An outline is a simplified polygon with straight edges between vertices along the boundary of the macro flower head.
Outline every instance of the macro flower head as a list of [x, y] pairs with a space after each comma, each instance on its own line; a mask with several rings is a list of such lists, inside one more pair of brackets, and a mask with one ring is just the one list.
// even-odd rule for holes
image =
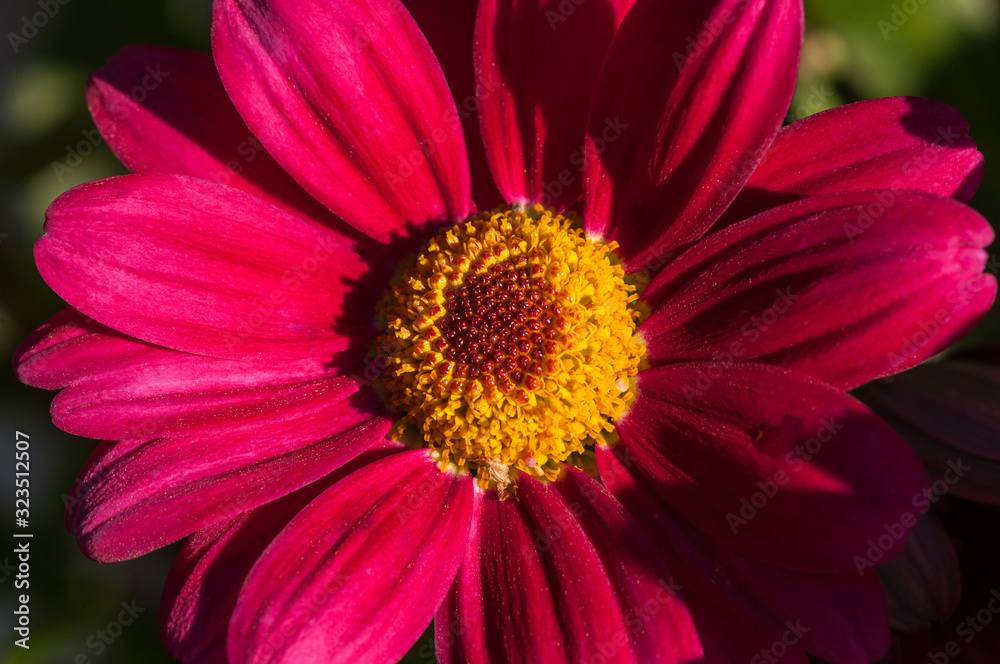
[[997, 282], [982, 272], [993, 229], [967, 205], [980, 181], [983, 161], [959, 113], [930, 99], [896, 98], [853, 104], [782, 126], [794, 90], [803, 25], [801, 0], [538, 0], [215, 0], [211, 55], [157, 47], [126, 48], [92, 77], [87, 96], [97, 128], [132, 174], [82, 185], [52, 203], [35, 257], [44, 280], [70, 305], [24, 343], [14, 360], [22, 382], [55, 390], [52, 419], [67, 432], [102, 440], [73, 489], [66, 519], [85, 554], [99, 561], [128, 560], [187, 537], [164, 590], [162, 633], [168, 651], [186, 663], [395, 662], [434, 624], [434, 653], [440, 662], [809, 662], [809, 653], [835, 663], [866, 664], [886, 654], [890, 628], [882, 586], [873, 570], [903, 550], [927, 474], [904, 440], [846, 391], [917, 365], [964, 335], [993, 303]]

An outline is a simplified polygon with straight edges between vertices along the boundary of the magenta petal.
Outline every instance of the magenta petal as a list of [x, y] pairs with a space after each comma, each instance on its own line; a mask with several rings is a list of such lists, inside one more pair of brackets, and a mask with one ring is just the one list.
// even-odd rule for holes
[[219, 357], [289, 359], [326, 358], [374, 335], [373, 296], [359, 287], [359, 281], [376, 276], [342, 236], [329, 229], [232, 188], [182, 176], [148, 175], [113, 178], [80, 186], [61, 196], [48, 210], [45, 232], [34, 250], [44, 280], [73, 307], [115, 329], [148, 342], [183, 351]]
[[522, 475], [518, 483], [518, 499], [500, 502], [495, 491], [486, 491], [474, 536], [475, 545], [469, 547], [455, 583], [435, 620], [438, 659], [444, 664], [492, 664], [496, 662], [544, 662], [549, 664], [603, 661], [610, 663], [637, 662], [619, 604], [602, 561], [570, 507], [555, 488]]
[[267, 420], [325, 393], [327, 398], [349, 396], [359, 388], [353, 380], [328, 381], [332, 377], [362, 374], [359, 359], [338, 355], [336, 371], [324, 358], [273, 363], [216, 359], [169, 350], [128, 338], [88, 319], [69, 308], [48, 322], [26, 343], [15, 357], [19, 378], [32, 385], [54, 389], [70, 386], [56, 397], [52, 406], [53, 423], [72, 434], [102, 439], [152, 438], [166, 435], [201, 434]]
[[499, 189], [510, 204], [540, 203], [560, 211], [578, 199], [582, 191], [583, 141], [591, 99], [603, 59], [617, 28], [634, 0], [603, 0], [595, 2], [480, 0], [476, 26], [475, 60], [477, 73], [476, 87], [486, 151]]
[[451, 584], [469, 542], [470, 525], [476, 517], [477, 501], [471, 476], [457, 477], [440, 471], [424, 449], [394, 455], [363, 468], [330, 488], [297, 515], [264, 552], [245, 582], [229, 630], [228, 654], [231, 664], [282, 662], [304, 664], [396, 662], [423, 632]]
[[161, 606], [161, 631], [168, 651], [186, 664], [228, 664], [226, 652], [228, 626], [244, 581], [259, 557], [271, 542], [299, 511], [335, 482], [361, 468], [399, 450], [393, 447], [368, 451], [335, 472], [285, 497], [199, 531], [186, 541], [175, 560], [165, 585]]
[[605, 61], [594, 97], [586, 143], [585, 224], [588, 236], [618, 241], [629, 268], [638, 269], [655, 261], [658, 266], [673, 249], [700, 237], [716, 221], [748, 179], [781, 125], [794, 89], [803, 22], [801, 0], [722, 0], [715, 2], [692, 2], [688, 0], [638, 0], [623, 22]]
[[[807, 376], [765, 365], [705, 362], [669, 365], [640, 373], [638, 399], [617, 426], [622, 452], [673, 510], [717, 540], [739, 552], [771, 564], [811, 573], [842, 574], [856, 571], [855, 556], [885, 532], [883, 525], [898, 520], [905, 512], [916, 518], [915, 502], [928, 482], [925, 472], [917, 457], [893, 430], [859, 402]], [[885, 553], [890, 558], [903, 548], [906, 540], [898, 539]]]
[[473, 200], [481, 211], [499, 207], [503, 201], [491, 173], [480, 131], [479, 106], [475, 92], [475, 73], [473, 61], [474, 35], [477, 10], [477, 2], [468, 0], [407, 0], [406, 6], [434, 51], [453, 94], [462, 123], [469, 158]]
[[638, 662], [680, 663], [697, 661], [703, 654], [699, 637], [687, 608], [679, 595], [680, 588], [651, 541], [632, 516], [603, 485], [576, 468], [566, 467], [564, 475], [554, 485], [577, 518], [600, 557], [617, 593], [629, 639], [635, 649]]
[[[636, 472], [635, 463], [602, 446], [597, 452], [601, 479], [633, 515], [657, 545], [684, 588], [683, 593], [692, 597], [691, 610], [711, 664], [731, 664], [731, 652], [773, 652], [778, 640], [828, 660], [845, 664], [867, 664], [880, 658], [888, 647], [889, 627], [884, 594], [876, 573], [869, 567], [861, 574], [817, 575], [794, 572], [744, 557], [677, 518]], [[720, 649], [712, 640], [724, 637], [741, 640], [732, 648]], [[734, 621], [750, 628], [735, 632], [723, 630]], [[718, 656], [729, 651], [730, 657]]]
[[434, 53], [399, 0], [360, 0], [353, 2], [219, 0], [214, 6], [213, 49], [221, 77], [240, 114], [275, 159], [314, 196], [351, 225], [383, 242], [411, 225], [438, 219], [460, 220], [467, 216], [470, 205], [470, 179], [462, 127], [455, 105]]
[[317, 495], [327, 482], [320, 481], [284, 498], [243, 514], [231, 520], [218, 523], [196, 533], [186, 541], [174, 562], [165, 586], [161, 602], [161, 629], [165, 646], [170, 654], [188, 664], [228, 664], [226, 653], [226, 638], [229, 622], [245, 577], [262, 552], [297, 513]]
[[177, 540], [197, 530], [287, 494], [331, 472], [373, 446], [383, 443], [391, 427], [390, 420], [370, 415], [376, 396], [365, 393], [352, 400], [338, 400], [323, 394], [323, 385], [311, 403], [302, 403], [282, 417], [214, 433], [163, 438], [140, 444], [131, 442], [100, 446], [83, 473], [76, 480], [67, 509], [67, 523], [77, 536], [81, 549], [90, 557], [103, 562], [133, 558]]
[[814, 197], [777, 208], [709, 235], [664, 268], [642, 296], [655, 311], [641, 326], [651, 362], [694, 359], [765, 362], [795, 369], [847, 390], [879, 377], [903, 371], [945, 349], [967, 332], [989, 308], [996, 294], [996, 278], [982, 273], [993, 231], [980, 214], [953, 200], [916, 192], [855, 192]]
[[258, 197], [334, 224], [335, 217], [307, 193], [277, 164], [247, 127], [226, 94], [210, 54], [153, 46], [132, 46], [124, 49], [91, 77], [87, 92], [89, 107], [99, 130], [119, 159], [134, 173], [170, 173], [201, 178], [246, 191]]
[[118, 334], [72, 308], [66, 308], [47, 321], [30, 335], [14, 353], [13, 363], [18, 379], [25, 384], [42, 389], [61, 389], [94, 370], [98, 366], [88, 366], [93, 339], [111, 340], [116, 337], [125, 341], [125, 336]]
[[[984, 161], [969, 133], [968, 123], [951, 107], [933, 100], [909, 97], [897, 97], [861, 102], [843, 106], [802, 119], [782, 129], [754, 173], [723, 218], [722, 225], [733, 223], [769, 209], [807, 196], [848, 191], [883, 189], [894, 190], [917, 190], [954, 198], [968, 203], [982, 180]], [[831, 136], [838, 136], [836, 141], [827, 140]]]

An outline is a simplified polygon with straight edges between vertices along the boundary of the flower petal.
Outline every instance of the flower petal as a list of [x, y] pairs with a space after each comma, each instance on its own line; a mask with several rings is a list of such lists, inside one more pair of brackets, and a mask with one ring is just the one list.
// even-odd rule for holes
[[423, 632], [451, 584], [469, 542], [470, 524], [476, 517], [477, 503], [471, 476], [457, 477], [440, 471], [424, 449], [396, 454], [366, 467], [334, 485], [298, 514], [265, 551], [246, 580], [230, 626], [228, 651], [231, 664], [282, 662], [301, 664], [337, 662], [396, 662]]
[[523, 475], [518, 482], [517, 500], [499, 501], [495, 490], [485, 493], [475, 535], [476, 545], [468, 548], [455, 584], [435, 619], [438, 659], [444, 664], [491, 664], [495, 662], [544, 662], [553, 664], [597, 661], [614, 662], [636, 662], [618, 600], [599, 556], [568, 505], [555, 489]]
[[[800, 198], [828, 193], [863, 190], [917, 190], [949, 197], [968, 203], [982, 180], [984, 158], [969, 135], [969, 126], [959, 113], [941, 102], [913, 97], [896, 97], [855, 103], [813, 115], [784, 127], [720, 223], [727, 225]], [[838, 136], [836, 141], [828, 140], [830, 136]]]
[[[772, 564], [809, 573], [846, 574], [856, 570], [855, 556], [885, 532], [884, 525], [909, 514], [915, 523], [914, 498], [919, 498], [928, 481], [922, 466], [903, 440], [867, 408], [837, 390], [801, 374], [766, 365], [704, 362], [670, 365], [641, 372], [638, 383], [639, 397], [617, 426], [621, 451], [673, 510], [718, 541], [744, 554]], [[897, 539], [885, 554], [890, 557], [901, 551], [906, 541]]]
[[[267, 420], [312, 399], [323, 389], [329, 397], [343, 398], [355, 393], [363, 382], [360, 353], [339, 354], [336, 369], [326, 360], [312, 359], [274, 363], [217, 359], [169, 350], [125, 337], [69, 308], [42, 327], [46, 334], [33, 336], [14, 358], [20, 379], [30, 384], [55, 389], [70, 386], [56, 397], [51, 408], [54, 424], [73, 434], [102, 439], [152, 438], [165, 435], [202, 434]], [[337, 394], [328, 392], [329, 378], [352, 375], [353, 379], [336, 381]]]
[[186, 664], [228, 664], [226, 653], [228, 627], [243, 583], [255, 563], [267, 547], [298, 512], [334, 483], [361, 468], [399, 450], [392, 447], [369, 451], [329, 475], [285, 497], [199, 531], [185, 542], [171, 568], [164, 590], [161, 605], [161, 630], [168, 652]]
[[[583, 141], [591, 99], [603, 59], [618, 26], [635, 0], [608, 0], [570, 3], [563, 0], [480, 0], [476, 26], [475, 60], [477, 73], [476, 88], [487, 155], [501, 193], [510, 204], [540, 203], [561, 211], [578, 199], [582, 190]], [[511, 43], [528, 45], [512, 48]]]
[[466, 217], [470, 207], [470, 179], [462, 128], [453, 99], [433, 52], [400, 0], [363, 0], [335, 4], [313, 0], [219, 0], [214, 4], [213, 50], [222, 81], [243, 118], [272, 155], [310, 193], [348, 223], [383, 243], [412, 225], [440, 219], [459, 220]]
[[[729, 664], [733, 652], [760, 652], [762, 659], [777, 658], [782, 649], [798, 647], [833, 663], [868, 664], [885, 654], [890, 637], [884, 592], [876, 574], [867, 567], [862, 575], [816, 575], [790, 571], [746, 558], [679, 519], [636, 471], [635, 463], [604, 446], [598, 449], [598, 464], [602, 480], [657, 544], [691, 600], [692, 613], [712, 663]], [[724, 637], [738, 641], [733, 648], [720, 650], [710, 639]], [[723, 631], [734, 619], [751, 628], [728, 633]]]
[[903, 552], [896, 558], [877, 570], [886, 593], [891, 625], [894, 629], [906, 632], [926, 632], [942, 626], [957, 611], [962, 595], [961, 570], [956, 550], [946, 529], [936, 517], [926, 513], [919, 519]]
[[703, 654], [699, 637], [687, 608], [678, 594], [680, 589], [655, 547], [629, 512], [598, 482], [576, 468], [567, 466], [564, 474], [554, 485], [580, 523], [601, 559], [616, 592], [628, 632], [624, 637], [631, 641], [638, 662], [691, 662], [699, 660]]
[[201, 178], [240, 189], [268, 201], [333, 225], [341, 223], [295, 182], [267, 152], [240, 117], [225, 91], [210, 54], [155, 46], [129, 46], [111, 58], [106, 66], [96, 71], [89, 82], [87, 92], [88, 103], [96, 125], [111, 148], [132, 173], [170, 173]]
[[14, 353], [13, 363], [18, 379], [25, 384], [42, 389], [59, 390], [102, 366], [99, 358], [95, 365], [90, 363], [92, 343], [95, 339], [107, 339], [109, 343], [128, 339], [70, 307], [64, 309], [47, 321], [30, 335]]
[[337, 390], [335, 380], [319, 386], [312, 401], [300, 404], [280, 417], [214, 433], [162, 438], [143, 443], [102, 444], [77, 480], [67, 506], [67, 521], [85, 555], [104, 562], [134, 558], [168, 544], [202, 528], [285, 495], [333, 471], [366, 450], [383, 442], [391, 427], [391, 420], [369, 414], [378, 397], [365, 391], [354, 398], [340, 401], [323, 393]]
[[690, 2], [686, 0], [638, 0], [623, 22], [602, 69], [591, 110], [586, 145], [585, 225], [588, 236], [617, 241], [628, 266], [634, 270], [703, 235], [732, 201], [772, 141], [788, 109], [795, 83], [803, 21], [801, 0], [720, 0], [713, 2]]
[[283, 210], [243, 192], [199, 179], [167, 175], [139, 175], [113, 178], [83, 185], [63, 195], [49, 208], [44, 235], [35, 247], [36, 262], [45, 281], [76, 309], [117, 330], [146, 341], [182, 351], [229, 358], [299, 359], [308, 357], [329, 359], [334, 353], [369, 339], [375, 332], [369, 282], [387, 280], [387, 275], [372, 270], [352, 249], [348, 241], [334, 231]]
[[889, 380], [869, 383], [858, 390], [857, 395], [907, 440], [927, 467], [932, 480], [945, 480], [951, 494], [975, 502], [1000, 504], [1000, 357], [973, 357], [958, 355], [938, 363], [921, 365]]
[[900, 372], [945, 349], [968, 331], [988, 309], [995, 297], [996, 278], [982, 273], [987, 254], [981, 249], [993, 240], [993, 230], [975, 211], [953, 200], [916, 192], [854, 192], [814, 197], [777, 208], [708, 236], [663, 269], [642, 296], [655, 311], [641, 326], [652, 363], [678, 359], [710, 359], [766, 362], [802, 371], [842, 389], [850, 389], [878, 377]]
[[473, 64], [474, 33], [478, 5], [476, 1], [462, 0], [407, 0], [406, 7], [433, 49], [450, 87], [461, 119], [469, 158], [473, 199], [480, 210], [490, 210], [501, 205], [503, 200], [491, 173], [480, 131], [479, 105], [475, 92], [475, 72]]
[[963, 591], [958, 609], [947, 623], [935, 631], [900, 635], [901, 655], [897, 661], [907, 664], [914, 662], [926, 663], [941, 662], [947, 659], [950, 664], [993, 664], [1000, 649], [1000, 622], [996, 617], [1000, 609], [1000, 513], [995, 506], [962, 503], [951, 505], [944, 504], [938, 514], [944, 519], [948, 532], [958, 551], [963, 579]]

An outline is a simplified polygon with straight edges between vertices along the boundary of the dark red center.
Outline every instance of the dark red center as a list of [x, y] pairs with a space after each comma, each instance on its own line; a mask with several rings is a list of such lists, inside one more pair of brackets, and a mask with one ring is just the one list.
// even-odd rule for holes
[[556, 373], [559, 369], [557, 358], [566, 339], [565, 334], [570, 326], [564, 315], [564, 306], [558, 302], [559, 290], [546, 281], [544, 268], [540, 265], [529, 265], [524, 255], [494, 264], [483, 273], [467, 275], [462, 286], [447, 292], [444, 307], [447, 312], [438, 325], [442, 337], [434, 341], [434, 350], [442, 354], [445, 360], [454, 366], [439, 367], [443, 374], [452, 367], [456, 378], [479, 379], [485, 387], [495, 386], [506, 394], [519, 384], [532, 391], [539, 389], [543, 375]]

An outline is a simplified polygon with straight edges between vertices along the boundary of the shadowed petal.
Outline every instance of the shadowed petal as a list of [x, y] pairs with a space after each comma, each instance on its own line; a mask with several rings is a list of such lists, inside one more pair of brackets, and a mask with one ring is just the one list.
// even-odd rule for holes
[[473, 60], [474, 34], [478, 2], [474, 0], [408, 0], [405, 5], [434, 51], [452, 92], [462, 123], [465, 141], [469, 157], [473, 199], [480, 210], [490, 210], [504, 203], [491, 174], [480, 132], [479, 103], [476, 96], [475, 74]]
[[334, 483], [373, 462], [399, 451], [397, 446], [368, 451], [345, 466], [300, 490], [283, 498], [197, 532], [185, 542], [173, 564], [166, 582], [161, 603], [161, 631], [168, 653], [188, 664], [227, 664], [226, 643], [229, 624], [243, 583], [256, 561], [283, 528], [309, 503]]
[[978, 348], [972, 352], [952, 356], [941, 362], [923, 364], [888, 380], [869, 383], [858, 390], [856, 396], [867, 404], [907, 440], [924, 463], [933, 481], [942, 480], [948, 484], [948, 491], [956, 496], [977, 502], [1000, 505], [1000, 355], [997, 344]]
[[962, 593], [962, 578], [957, 553], [948, 533], [935, 515], [924, 514], [913, 529], [906, 547], [900, 555], [877, 570], [886, 592], [890, 621], [893, 629], [908, 632], [926, 632], [942, 626], [954, 613], [959, 605]]
[[[582, 191], [583, 142], [590, 103], [603, 59], [617, 28], [634, 0], [591, 0], [576, 3], [563, 0], [480, 0], [476, 25], [476, 89], [487, 155], [499, 189], [510, 204], [541, 203], [560, 212], [579, 198]], [[511, 43], [528, 47], [510, 47]]]
[[564, 474], [555, 485], [598, 553], [619, 598], [628, 638], [635, 650], [638, 662], [694, 662], [702, 656], [701, 642], [686, 606], [678, 594], [680, 589], [656, 548], [632, 516], [610, 493], [604, 486], [578, 469], [567, 466]]
[[[857, 570], [854, 556], [865, 549], [869, 540], [884, 535], [884, 525], [908, 513], [914, 522], [918, 514], [911, 503], [927, 485], [926, 472], [903, 440], [866, 407], [837, 390], [801, 374], [765, 365], [705, 362], [674, 364], [641, 372], [638, 383], [639, 397], [615, 429], [621, 438], [620, 449], [671, 509], [717, 540], [739, 552], [772, 564], [809, 573], [844, 574]], [[906, 542], [898, 539], [885, 554], [890, 558], [903, 548]]]
[[[814, 575], [768, 565], [743, 556], [708, 537], [679, 518], [656, 495], [655, 489], [641, 479], [632, 460], [618, 458], [617, 452], [603, 446], [597, 450], [601, 479], [633, 515], [662, 553], [687, 594], [698, 631], [704, 636], [710, 664], [731, 664], [733, 653], [768, 653], [773, 659], [784, 648], [801, 662], [803, 650], [829, 661], [847, 664], [869, 664], [884, 655], [890, 638], [884, 592], [871, 562], [863, 569], [864, 574]], [[736, 642], [722, 650], [707, 639], [723, 637]], [[738, 631], [725, 631], [735, 620], [744, 626]]]

